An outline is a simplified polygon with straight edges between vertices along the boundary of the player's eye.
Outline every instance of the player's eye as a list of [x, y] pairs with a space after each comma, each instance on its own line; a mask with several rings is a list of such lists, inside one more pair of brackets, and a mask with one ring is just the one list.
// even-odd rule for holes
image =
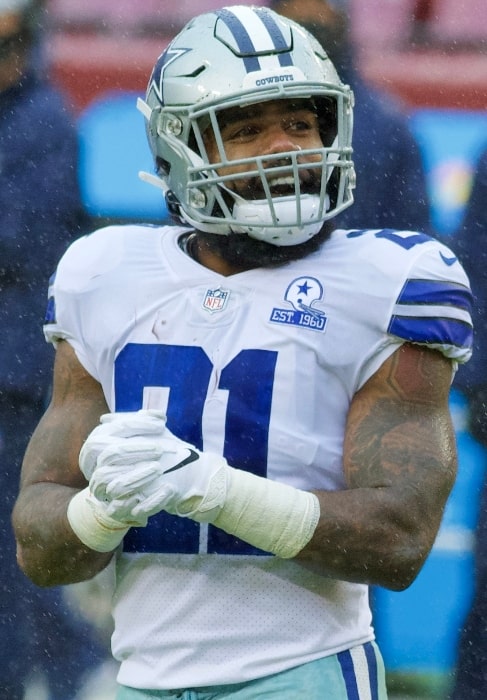
[[292, 115], [284, 119], [283, 125], [285, 129], [296, 132], [318, 131], [319, 129], [317, 117], [313, 112], [308, 114]]
[[259, 133], [258, 127], [254, 124], [235, 124], [230, 127], [226, 128], [222, 131], [222, 137], [225, 142], [244, 142], [250, 139]]

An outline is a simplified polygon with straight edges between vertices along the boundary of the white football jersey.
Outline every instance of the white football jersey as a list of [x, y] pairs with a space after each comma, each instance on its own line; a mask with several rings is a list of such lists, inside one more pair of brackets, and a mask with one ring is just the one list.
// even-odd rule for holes
[[[441, 243], [421, 233], [386, 230], [335, 231], [316, 254], [275, 269], [260, 268], [225, 277], [203, 267], [185, 254], [178, 244], [183, 228], [127, 225], [102, 229], [73, 243], [61, 261], [52, 285], [45, 332], [47, 340], [68, 339], [84, 367], [102, 386], [111, 411], [157, 408], [166, 411], [169, 430], [200, 449], [222, 453], [232, 466], [304, 489], [343, 489], [342, 448], [346, 418], [353, 395], [405, 340], [436, 348], [452, 359], [452, 368], [470, 357], [472, 338], [469, 281], [453, 253]], [[130, 529], [117, 556], [112, 652], [122, 662], [118, 681], [129, 686], [168, 689], [241, 682], [283, 670], [373, 640], [367, 586], [320, 577], [292, 561], [271, 556], [213, 527], [162, 513], [152, 517], [147, 527]]]

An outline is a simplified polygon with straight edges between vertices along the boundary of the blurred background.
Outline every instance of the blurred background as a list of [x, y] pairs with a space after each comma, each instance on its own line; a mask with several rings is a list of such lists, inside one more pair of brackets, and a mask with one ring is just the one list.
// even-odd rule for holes
[[[136, 95], [143, 95], [153, 64], [176, 32], [195, 14], [232, 3], [202, 0], [44, 0], [43, 39], [38, 61], [65, 94], [79, 131], [80, 147], [79, 181], [84, 204], [95, 225], [104, 220], [164, 220], [166, 213], [159, 191], [140, 182], [136, 173], [152, 169], [141, 116], [135, 108]], [[359, 74], [367, 83], [388, 93], [401, 105], [411, 131], [418, 144], [425, 169], [430, 210], [429, 231], [453, 245], [468, 203], [480, 155], [487, 146], [487, 10], [485, 0], [349, 0], [347, 7]], [[417, 581], [405, 592], [393, 593], [380, 589], [371, 591], [377, 634], [383, 652], [394, 697], [447, 698], [455, 670], [460, 631], [472, 599], [474, 562], [473, 543], [486, 464], [486, 451], [468, 430], [468, 404], [462, 392], [453, 388], [451, 404], [459, 444], [459, 473], [435, 547]], [[103, 580], [97, 585], [69, 587], [67, 598], [106, 633], [110, 626]], [[107, 682], [87, 692], [89, 700], [109, 700], [110, 674]], [[267, 5], [266, 1], [240, 4]]]

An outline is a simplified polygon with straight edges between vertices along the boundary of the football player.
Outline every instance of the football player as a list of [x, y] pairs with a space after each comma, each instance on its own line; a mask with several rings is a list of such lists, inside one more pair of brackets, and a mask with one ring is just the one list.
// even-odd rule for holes
[[375, 641], [368, 599], [369, 583], [401, 591], [415, 579], [432, 547], [456, 473], [455, 439], [448, 408], [449, 388], [458, 363], [467, 362], [472, 348], [471, 295], [466, 275], [452, 251], [421, 232], [372, 229], [333, 230], [333, 217], [353, 203], [352, 92], [340, 79], [324, 48], [303, 28], [265, 8], [236, 5], [197, 16], [175, 38], [156, 63], [141, 108], [156, 169], [144, 177], [162, 189], [176, 226], [127, 225], [104, 228], [76, 241], [61, 260], [51, 290], [44, 334], [57, 347], [53, 398], [28, 447], [14, 517], [20, 566], [41, 587], [90, 578], [113, 561], [115, 572], [113, 655], [120, 661], [118, 700], [240, 698], [319, 699], [386, 698], [384, 667]]

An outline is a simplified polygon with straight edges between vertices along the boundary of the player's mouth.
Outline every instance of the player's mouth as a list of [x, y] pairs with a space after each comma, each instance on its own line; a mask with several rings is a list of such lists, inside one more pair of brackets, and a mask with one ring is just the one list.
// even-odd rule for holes
[[319, 195], [321, 190], [321, 181], [323, 170], [321, 158], [316, 160], [301, 160], [301, 155], [294, 164], [290, 158], [278, 153], [278, 157], [269, 156], [262, 164], [264, 169], [256, 163], [255, 168], [251, 167], [253, 162], [249, 162], [247, 174], [244, 170], [235, 173], [232, 177], [229, 173], [217, 170], [217, 174], [225, 176], [225, 180], [222, 184], [222, 191], [227, 190], [228, 196], [232, 191], [246, 201], [266, 199], [269, 194], [274, 198], [304, 195]]
[[[291, 196], [296, 194], [297, 190], [301, 194], [319, 194], [320, 186], [319, 178], [313, 170], [300, 171], [299, 184], [299, 188], [297, 187], [295, 178], [291, 175], [271, 177], [267, 178], [267, 182], [272, 196], [277, 197]], [[249, 183], [244, 192], [240, 192], [245, 198], [259, 199], [263, 199], [267, 196], [260, 180], [260, 179], [255, 179]]]

